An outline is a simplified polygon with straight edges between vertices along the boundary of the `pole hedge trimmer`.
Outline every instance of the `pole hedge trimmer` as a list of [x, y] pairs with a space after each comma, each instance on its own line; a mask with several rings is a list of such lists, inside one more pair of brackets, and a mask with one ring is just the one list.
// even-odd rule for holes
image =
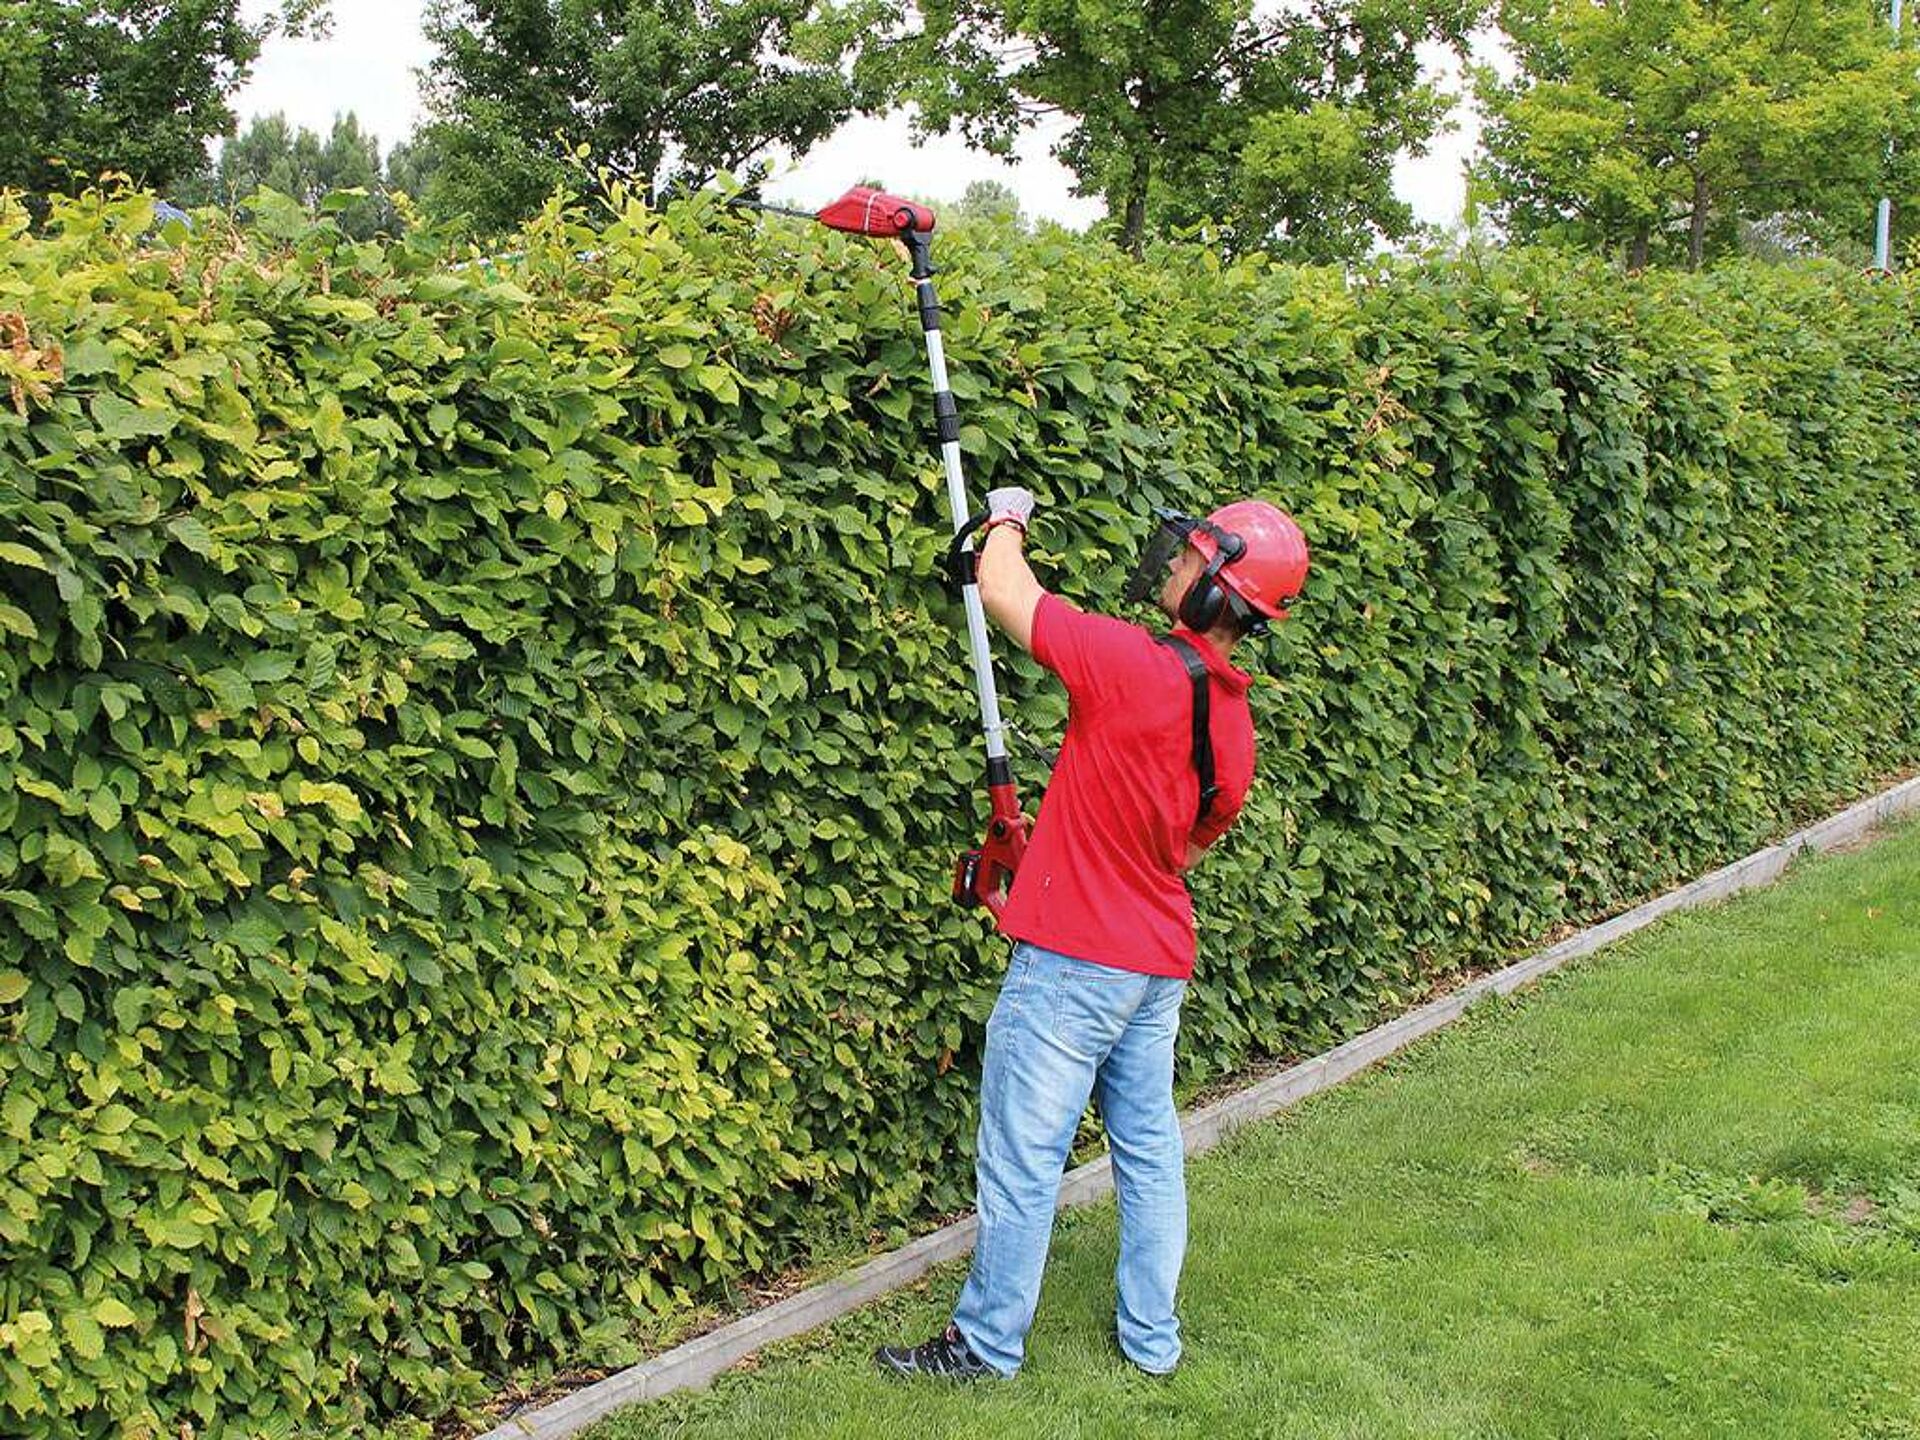
[[983, 905], [998, 919], [1027, 843], [1029, 821], [1021, 810], [1006, 749], [1006, 729], [999, 710], [986, 621], [975, 577], [972, 537], [988, 517], [984, 512], [970, 515], [961, 464], [958, 411], [947, 378], [938, 299], [932, 281], [931, 238], [936, 216], [924, 206], [868, 187], [857, 186], [816, 213], [742, 199], [732, 203], [812, 220], [842, 232], [901, 240], [908, 250], [934, 393], [934, 414], [955, 532], [949, 551], [949, 571], [960, 591], [965, 611], [987, 757], [986, 776], [990, 813], [985, 839], [956, 860], [952, 892], [958, 902]]

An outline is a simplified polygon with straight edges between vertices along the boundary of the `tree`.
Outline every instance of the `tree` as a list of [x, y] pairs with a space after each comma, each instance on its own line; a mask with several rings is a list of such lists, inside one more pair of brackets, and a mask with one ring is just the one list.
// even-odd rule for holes
[[923, 130], [957, 130], [1003, 154], [1023, 127], [1041, 114], [1065, 114], [1079, 122], [1055, 153], [1077, 176], [1079, 193], [1103, 196], [1122, 245], [1138, 254], [1148, 230], [1211, 221], [1227, 243], [1243, 246], [1275, 243], [1298, 254], [1332, 257], [1363, 250], [1373, 237], [1405, 234], [1412, 215], [1391, 197], [1391, 166], [1396, 152], [1419, 153], [1444, 121], [1446, 102], [1420, 79], [1416, 47], [1425, 40], [1463, 46], [1480, 0], [1302, 0], [1272, 13], [1255, 11], [1252, 0], [938, 0], [866, 60], [898, 77], [896, 95], [917, 105]]
[[282, 113], [256, 118], [247, 129], [226, 143], [211, 174], [176, 188], [176, 195], [192, 203], [213, 203], [237, 209], [259, 189], [273, 190], [292, 198], [310, 211], [317, 211], [328, 195], [358, 188], [369, 193], [339, 208], [334, 218], [348, 234], [360, 239], [398, 228], [398, 217], [384, 195], [378, 140], [363, 130], [355, 114], [337, 115], [326, 139], [304, 127], [294, 128]]
[[633, 180], [652, 199], [672, 185], [699, 185], [722, 171], [738, 172], [776, 143], [801, 151], [836, 128], [855, 109], [856, 91], [840, 63], [858, 34], [844, 15], [828, 13], [819, 0], [430, 0], [426, 30], [440, 49], [427, 74], [433, 138], [443, 160], [434, 184], [486, 229], [508, 226], [530, 213], [558, 186], [606, 167]]
[[1006, 183], [995, 180], [974, 180], [966, 186], [959, 200], [942, 206], [934, 206], [944, 226], [974, 223], [1005, 224], [1023, 230], [1027, 228], [1027, 220], [1022, 211], [1017, 193]]
[[396, 143], [385, 158], [386, 185], [389, 190], [401, 192], [416, 201], [425, 202], [444, 163], [444, 157], [434, 130], [422, 128], [406, 140]]
[[1712, 253], [1734, 249], [1753, 222], [1788, 216], [1774, 231], [1809, 234], [1843, 225], [1864, 235], [1879, 187], [1894, 182], [1912, 196], [1912, 165], [1904, 160], [1889, 170], [1886, 154], [1912, 156], [1920, 89], [1912, 54], [1898, 52], [1872, 0], [1505, 0], [1500, 17], [1521, 68], [1510, 82], [1482, 70], [1475, 84], [1488, 116], [1484, 137], [1503, 222], [1510, 233], [1622, 249], [1633, 266], [1671, 252], [1696, 269]]
[[293, 127], [283, 113], [277, 113], [257, 118], [223, 147], [213, 177], [214, 202], [235, 208], [258, 189], [267, 188], [285, 194], [312, 208], [327, 191], [321, 178], [322, 142], [311, 130]]
[[0, 0], [0, 83], [4, 83], [9, 117], [0, 130], [0, 185], [38, 196], [81, 187], [103, 172], [117, 171], [159, 191], [203, 169], [208, 138], [231, 133], [235, 121], [227, 99], [243, 81], [268, 35], [318, 29], [325, 17], [315, 0], [289, 0], [263, 20], [249, 23], [238, 0]]

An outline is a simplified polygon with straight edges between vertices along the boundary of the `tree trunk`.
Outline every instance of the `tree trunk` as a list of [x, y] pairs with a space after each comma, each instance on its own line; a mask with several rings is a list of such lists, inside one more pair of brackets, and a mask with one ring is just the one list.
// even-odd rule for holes
[[1694, 179], [1693, 202], [1689, 234], [1688, 265], [1690, 270], [1698, 271], [1702, 266], [1704, 255], [1704, 246], [1710, 203], [1708, 183], [1703, 173], [1695, 172]]
[[1137, 260], [1143, 257], [1146, 208], [1151, 170], [1151, 156], [1141, 148], [1134, 152], [1124, 194], [1123, 228], [1121, 236], [1122, 247]]
[[1635, 271], [1644, 270], [1649, 263], [1650, 235], [1648, 226], [1643, 223], [1636, 227], [1630, 239], [1628, 255], [1628, 268]]

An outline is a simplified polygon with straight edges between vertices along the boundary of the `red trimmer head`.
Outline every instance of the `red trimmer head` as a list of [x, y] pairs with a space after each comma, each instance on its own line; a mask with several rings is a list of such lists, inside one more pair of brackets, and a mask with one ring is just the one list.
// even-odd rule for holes
[[932, 210], [897, 196], [865, 186], [855, 186], [817, 213], [816, 220], [832, 228], [850, 233], [872, 236], [896, 237], [910, 231], [932, 232], [936, 222]]

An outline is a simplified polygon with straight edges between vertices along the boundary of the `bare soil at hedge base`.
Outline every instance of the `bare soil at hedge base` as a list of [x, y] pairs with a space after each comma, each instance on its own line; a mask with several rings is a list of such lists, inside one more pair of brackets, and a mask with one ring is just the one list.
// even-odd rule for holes
[[[798, 1266], [770, 1275], [744, 1278], [720, 1305], [691, 1312], [683, 1324], [638, 1349], [628, 1364], [639, 1364], [764, 1309], [905, 1243], [964, 1219], [971, 1212], [961, 1211], [929, 1218], [904, 1239], [876, 1230], [868, 1234], [866, 1249], [837, 1256], [831, 1264]], [[450, 1415], [434, 1427], [439, 1440], [469, 1440], [516, 1414], [542, 1407], [627, 1367], [610, 1365], [566, 1370], [546, 1380], [503, 1390], [467, 1421]], [[1462, 967], [1430, 979], [1425, 988], [1391, 1011], [1383, 1010], [1359, 1030], [1369, 1029], [1457, 991], [1528, 954], [1537, 953], [1657, 897], [1649, 893], [1590, 916], [1583, 923], [1562, 923], [1501, 962]], [[1265, 1057], [1183, 1095], [1183, 1110], [1197, 1109], [1255, 1085], [1311, 1057], [1307, 1052]], [[1836, 1202], [1847, 1223], [1860, 1223], [1872, 1215], [1870, 1199], [1846, 1196], [1839, 1202], [1811, 1194], [1806, 1202], [1812, 1215], [1832, 1211]], [[1887, 828], [1878, 825], [1827, 847], [1823, 853], [1836, 856], [1860, 851], [1882, 838]], [[1920, 767], [1886, 773], [1867, 789], [1871, 796], [1920, 776]], [[1097, 1140], [1077, 1146], [1068, 1168], [1104, 1154], [1104, 1145]], [[1824, 811], [1797, 815], [1793, 832], [1824, 817]], [[734, 1372], [752, 1371], [759, 1365], [757, 1353], [732, 1366]], [[910, 1293], [927, 1294], [932, 1283], [925, 1277], [906, 1288]]]

